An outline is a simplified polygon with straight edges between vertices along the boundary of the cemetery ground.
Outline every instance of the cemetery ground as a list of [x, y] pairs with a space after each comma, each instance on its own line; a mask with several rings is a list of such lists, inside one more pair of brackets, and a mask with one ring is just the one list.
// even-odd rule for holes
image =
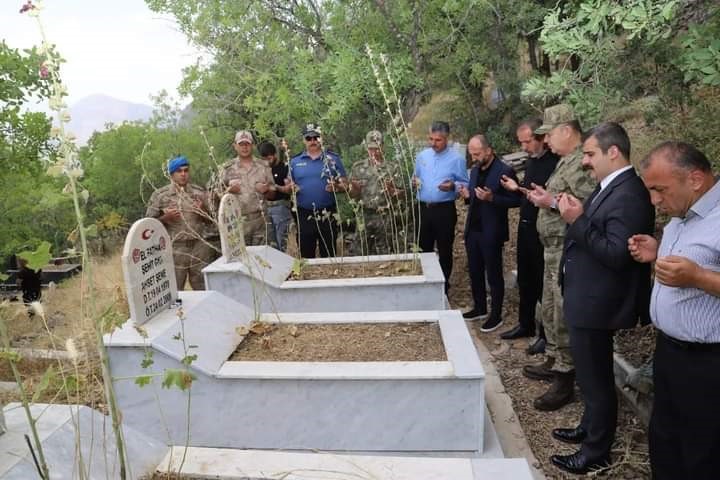
[[[66, 350], [66, 340], [72, 338], [78, 357], [56, 359], [28, 358], [20, 364], [26, 386], [36, 402], [61, 403], [79, 403], [104, 411], [101, 378], [97, 356], [92, 343], [90, 320], [82, 318], [79, 293], [83, 287], [82, 277], [76, 277], [65, 282], [53, 291], [45, 291], [43, 298], [44, 317], [37, 315], [30, 320], [21, 305], [13, 304], [13, 320], [10, 324], [10, 334], [14, 347], [23, 349]], [[499, 333], [513, 326], [517, 316], [517, 290], [509, 287], [506, 291], [503, 326], [493, 333], [480, 333], [478, 324], [469, 321], [472, 336], [483, 343], [490, 354], [529, 443], [541, 469], [549, 479], [574, 478], [562, 474], [549, 463], [549, 455], [556, 453], [571, 453], [575, 447], [555, 442], [550, 435], [551, 428], [576, 426], [582, 410], [579, 391], [573, 403], [556, 412], [539, 412], [532, 407], [532, 400], [546, 390], [549, 384], [528, 379], [521, 375], [521, 368], [525, 363], [543, 360], [525, 355], [528, 340], [508, 342], [499, 340]], [[643, 425], [619, 395], [620, 405], [616, 443], [613, 450], [614, 467], [605, 473], [608, 478], [629, 479], [649, 478], [649, 469], [646, 434]], [[104, 320], [107, 325], [121, 323], [128, 317], [119, 253], [110, 257], [97, 259], [94, 271], [100, 311], [105, 312]], [[465, 251], [462, 241], [463, 216], [460, 217], [456, 236], [454, 273], [451, 279], [450, 303], [452, 308], [464, 309], [471, 306]], [[651, 329], [645, 328], [624, 336], [621, 346], [634, 358], [633, 363], [640, 362], [649, 354]], [[341, 331], [331, 336], [322, 335], [311, 337], [327, 344], [329, 348], [340, 348], [347, 338]], [[515, 268], [514, 234], [507, 245], [504, 259], [507, 272]], [[5, 388], [0, 391], [3, 402], [19, 401], [17, 390]], [[0, 367], [0, 381], [12, 381], [5, 361]], [[511, 215], [511, 232], [516, 232], [517, 215]], [[293, 332], [279, 332], [280, 338], [293, 339]], [[499, 430], [506, 418], [492, 418]], [[54, 365], [53, 374], [49, 377], [44, 373], [48, 365]], [[393, 338], [400, 338], [404, 332], [390, 332]], [[385, 331], [379, 340], [386, 339]], [[280, 346], [275, 339], [273, 347]]]

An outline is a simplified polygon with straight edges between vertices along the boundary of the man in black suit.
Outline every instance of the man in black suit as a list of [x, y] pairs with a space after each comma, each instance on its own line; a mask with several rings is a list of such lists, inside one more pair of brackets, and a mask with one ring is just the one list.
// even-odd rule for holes
[[[469, 205], [465, 229], [465, 241], [474, 307], [475, 318], [487, 317], [480, 330], [487, 333], [494, 330], [502, 324], [502, 306], [504, 298], [504, 283], [502, 253], [503, 245], [509, 237], [507, 208], [519, 206], [522, 198], [520, 194], [507, 191], [501, 186], [500, 181], [503, 176], [517, 180], [514, 170], [497, 158], [486, 137], [482, 135], [475, 135], [468, 141], [467, 148], [474, 165], [470, 174], [470, 182], [468, 188], [460, 187], [460, 193]], [[489, 317], [487, 309], [485, 277], [486, 273], [490, 289], [491, 305]]]
[[613, 371], [613, 335], [616, 329], [635, 327], [639, 318], [647, 318], [651, 283], [649, 265], [634, 261], [627, 247], [628, 239], [636, 234], [649, 234], [653, 233], [655, 213], [646, 189], [630, 163], [630, 141], [624, 129], [616, 123], [602, 123], [583, 135], [583, 166], [591, 171], [600, 184], [584, 204], [571, 195], [563, 194], [558, 202], [560, 213], [568, 225], [560, 269], [560, 282], [563, 289], [563, 313], [569, 332], [571, 352], [575, 365], [577, 382], [583, 395], [584, 411], [580, 425], [574, 428], [559, 428], [552, 431], [553, 437], [564, 442], [581, 444], [581, 449], [570, 455], [555, 455], [550, 458], [556, 466], [571, 473], [583, 474], [592, 469], [608, 465], [610, 449], [614, 439], [617, 415], [617, 403]]

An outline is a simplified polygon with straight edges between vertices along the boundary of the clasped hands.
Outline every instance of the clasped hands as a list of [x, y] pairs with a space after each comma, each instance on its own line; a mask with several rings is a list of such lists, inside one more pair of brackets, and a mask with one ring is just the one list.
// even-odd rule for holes
[[703, 270], [699, 265], [688, 258], [676, 255], [670, 255], [658, 258], [658, 242], [654, 237], [644, 234], [638, 234], [629, 238], [628, 243], [628, 248], [630, 253], [634, 260], [643, 263], [647, 263], [655, 261], [655, 279], [662, 284], [671, 287], [696, 287]]
[[[489, 188], [485, 187], [474, 187], [474, 193], [477, 199], [484, 201], [491, 202], [493, 199], [493, 192]], [[461, 184], [458, 190], [460, 195], [465, 199], [469, 199], [471, 194], [469, 190], [466, 185]]]

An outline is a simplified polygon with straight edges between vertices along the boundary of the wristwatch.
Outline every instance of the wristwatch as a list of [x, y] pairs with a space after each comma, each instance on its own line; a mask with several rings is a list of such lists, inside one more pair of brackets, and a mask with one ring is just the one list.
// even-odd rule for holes
[[551, 203], [550, 205], [550, 209], [554, 210], [558, 210], [558, 203], [556, 198], [553, 198]]

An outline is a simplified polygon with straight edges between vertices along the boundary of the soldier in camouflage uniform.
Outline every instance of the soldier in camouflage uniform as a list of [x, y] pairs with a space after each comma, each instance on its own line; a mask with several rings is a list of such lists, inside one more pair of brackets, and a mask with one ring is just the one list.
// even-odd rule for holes
[[235, 158], [230, 160], [223, 165], [219, 174], [214, 181], [213, 189], [217, 205], [222, 195], [227, 192], [238, 195], [244, 220], [243, 227], [246, 246], [271, 244], [275, 245], [275, 237], [270, 218], [268, 214], [266, 200], [274, 199], [276, 190], [270, 167], [263, 161], [254, 157], [253, 152], [254, 138], [251, 132], [244, 130], [240, 130], [236, 134], [233, 146], [237, 154]]
[[557, 208], [556, 194], [570, 193], [582, 201], [590, 195], [597, 184], [582, 166], [582, 154], [581, 128], [570, 105], [560, 104], [546, 109], [542, 126], [535, 130], [535, 134], [545, 134], [550, 149], [561, 157], [547, 182], [547, 190], [537, 186], [528, 193], [528, 199], [539, 208], [537, 227], [540, 239], [544, 247], [544, 278], [542, 298], [541, 315], [547, 338], [547, 358], [544, 364], [524, 366], [523, 373], [530, 378], [552, 380], [549, 390], [534, 401], [535, 408], [542, 410], [556, 410], [570, 402], [573, 396], [575, 374], [570, 349], [568, 332], [562, 309], [562, 298], [558, 277], [566, 225]]
[[347, 250], [349, 255], [359, 255], [390, 254], [393, 250], [392, 236], [398, 228], [398, 224], [392, 220], [397, 217], [396, 207], [398, 202], [393, 200], [400, 191], [395, 185], [392, 167], [385, 163], [382, 149], [383, 141], [381, 132], [375, 130], [367, 133], [365, 143], [368, 153], [368, 157], [366, 161], [354, 163], [350, 175], [351, 187], [350, 194], [358, 203], [354, 206], [357, 213], [356, 218], [356, 231], [348, 235]]
[[171, 160], [168, 165], [168, 172], [171, 178], [171, 184], [154, 191], [150, 198], [146, 216], [159, 219], [165, 226], [172, 241], [175, 270], [178, 289], [182, 291], [188, 278], [193, 290], [205, 290], [204, 280], [201, 270], [207, 264], [212, 248], [204, 241], [203, 236], [209, 217], [207, 213], [208, 207], [208, 196], [206, 190], [199, 186], [190, 183], [189, 161], [182, 155]]

